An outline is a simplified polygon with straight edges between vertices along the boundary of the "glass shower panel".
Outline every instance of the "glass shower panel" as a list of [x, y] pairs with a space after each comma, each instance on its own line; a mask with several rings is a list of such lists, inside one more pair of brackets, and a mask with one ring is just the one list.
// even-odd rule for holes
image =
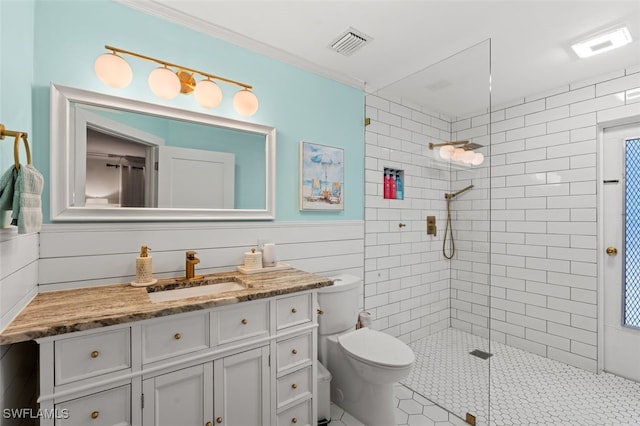
[[[486, 40], [381, 89], [376, 95], [406, 105], [424, 124], [420, 131], [414, 130], [412, 139], [421, 145], [423, 158], [420, 176], [407, 181], [411, 184], [417, 181], [423, 184], [422, 191], [424, 207], [420, 213], [425, 228], [421, 230], [421, 240], [412, 246], [423, 248], [422, 257], [430, 273], [414, 276], [414, 281], [421, 280], [420, 305], [417, 309], [434, 311], [434, 298], [440, 297], [447, 307], [445, 320], [437, 323], [422, 320], [422, 329], [408, 342], [416, 357], [414, 368], [403, 384], [458, 417], [478, 425], [490, 425], [490, 406], [489, 402], [491, 353], [490, 332], [492, 321], [490, 306], [491, 248], [491, 228], [502, 224], [491, 221], [491, 176], [490, 172], [491, 120], [491, 40]], [[436, 226], [428, 235], [427, 223], [430, 216], [435, 216]], [[405, 196], [413, 191], [410, 184], [405, 190]]]

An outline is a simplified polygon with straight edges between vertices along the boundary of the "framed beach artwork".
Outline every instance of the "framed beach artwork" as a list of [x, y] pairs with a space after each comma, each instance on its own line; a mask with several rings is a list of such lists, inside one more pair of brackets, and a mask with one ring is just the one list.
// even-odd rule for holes
[[303, 141], [300, 145], [300, 210], [319, 210], [332, 211], [344, 209], [344, 152], [342, 148], [331, 147]]

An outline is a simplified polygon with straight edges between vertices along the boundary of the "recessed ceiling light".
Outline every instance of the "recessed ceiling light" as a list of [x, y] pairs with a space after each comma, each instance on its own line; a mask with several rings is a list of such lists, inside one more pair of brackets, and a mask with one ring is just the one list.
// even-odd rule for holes
[[633, 40], [627, 27], [622, 27], [613, 31], [599, 35], [584, 41], [572, 45], [572, 48], [580, 58], [585, 58], [617, 48], [627, 44]]

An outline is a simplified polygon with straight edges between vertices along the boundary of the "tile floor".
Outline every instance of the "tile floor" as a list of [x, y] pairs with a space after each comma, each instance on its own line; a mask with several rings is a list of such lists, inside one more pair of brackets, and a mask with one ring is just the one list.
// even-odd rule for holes
[[[462, 417], [468, 412], [475, 414], [479, 425], [511, 426], [532, 425], [569, 425], [592, 426], [617, 425], [640, 425], [640, 383], [627, 380], [611, 374], [594, 374], [581, 369], [492, 341], [490, 351], [494, 354], [490, 359], [491, 375], [490, 424], [488, 420], [489, 394], [489, 362], [468, 354], [475, 349], [489, 351], [489, 340], [450, 328], [410, 344], [416, 355], [416, 361], [410, 376], [402, 383], [415, 391], [411, 400], [420, 403], [429, 401], [419, 395], [426, 396], [448, 410]], [[399, 399], [399, 407], [414, 404], [407, 399]], [[427, 412], [432, 405], [423, 405], [423, 416]]]
[[[396, 407], [396, 425], [423, 426], [468, 426], [463, 420], [459, 418], [408, 388], [398, 383], [395, 388]], [[328, 426], [366, 426], [336, 405], [331, 402], [331, 422]]]

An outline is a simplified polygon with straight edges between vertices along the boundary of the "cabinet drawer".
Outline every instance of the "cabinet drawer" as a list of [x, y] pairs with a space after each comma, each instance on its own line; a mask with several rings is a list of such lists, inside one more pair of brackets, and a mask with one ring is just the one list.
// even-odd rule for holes
[[289, 426], [293, 425], [298, 426], [305, 425], [311, 425], [312, 413], [312, 402], [310, 399], [284, 411], [277, 416], [277, 426]]
[[306, 323], [312, 320], [311, 311], [312, 313], [312, 295], [308, 293], [278, 299], [276, 303], [277, 319], [277, 330]]
[[204, 349], [209, 347], [209, 321], [208, 314], [199, 314], [183, 317], [170, 317], [164, 318], [160, 321], [144, 325], [142, 329], [143, 341], [143, 362], [147, 363]]
[[278, 408], [291, 403], [298, 399], [301, 399], [312, 394], [312, 370], [310, 366], [281, 377], [277, 379], [277, 394]]
[[54, 344], [55, 384], [59, 385], [120, 370], [129, 368], [131, 364], [130, 357], [130, 332], [128, 328], [86, 335], [79, 337], [58, 340]]
[[226, 309], [215, 313], [217, 319], [216, 324], [216, 330], [217, 344], [224, 344], [241, 340], [251, 337], [255, 338], [263, 335], [265, 336], [269, 334], [269, 317], [268, 302], [264, 301], [242, 304], [235, 307]]
[[277, 342], [277, 371], [278, 373], [301, 364], [312, 361], [312, 334], [310, 332], [305, 334], [281, 341]]
[[55, 407], [57, 418], [54, 425], [58, 426], [122, 426], [131, 425], [130, 386], [126, 385], [65, 402], [57, 404]]

